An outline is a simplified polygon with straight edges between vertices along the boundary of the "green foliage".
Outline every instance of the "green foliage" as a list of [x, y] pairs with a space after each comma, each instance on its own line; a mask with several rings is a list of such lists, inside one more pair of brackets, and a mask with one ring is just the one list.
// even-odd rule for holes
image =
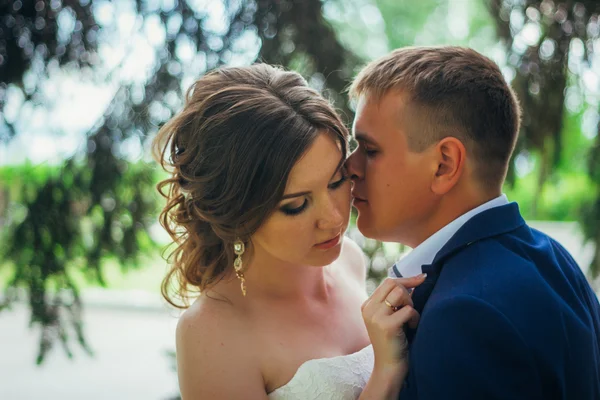
[[559, 171], [544, 186], [541, 193], [538, 193], [536, 173], [531, 173], [524, 177], [517, 179], [514, 185], [506, 185], [504, 190], [510, 201], [518, 201], [523, 217], [527, 220], [577, 221], [582, 208], [596, 197], [595, 184], [587, 175], [574, 173], [566, 173]]
[[[583, 75], [591, 66], [595, 48], [592, 44], [600, 38], [597, 17], [600, 12], [600, 3], [594, 0], [575, 2], [556, 2], [528, 0], [523, 2], [501, 0], [491, 0], [489, 4], [499, 36], [505, 42], [509, 65], [515, 76], [512, 83], [522, 105], [523, 119], [517, 153], [524, 149], [536, 158], [537, 189], [532, 199], [532, 212], [535, 217], [539, 216], [540, 203], [544, 201], [559, 201], [560, 197], [571, 196], [578, 198], [576, 211], [587, 238], [595, 243], [596, 253], [590, 269], [593, 278], [600, 273], [600, 235], [597, 227], [600, 221], [600, 192], [597, 187], [600, 182], [600, 176], [596, 173], [600, 156], [600, 149], [581, 134], [581, 115], [588, 107], [597, 108], [598, 104], [584, 82]], [[580, 184], [573, 185], [572, 174], [589, 174], [587, 194]], [[563, 207], [563, 214], [572, 214]], [[563, 190], [575, 190], [565, 195]], [[558, 178], [568, 181], [558, 183]]]
[[[53, 67], [64, 67], [86, 69], [94, 65], [99, 60], [95, 56], [99, 35], [99, 27], [92, 16], [92, 1], [63, 0], [50, 2], [44, 1], [6, 1], [0, 2], [0, 66], [0, 140], [6, 140], [18, 133], [16, 129], [17, 120], [8, 118], [2, 112], [7, 100], [7, 89], [10, 84], [22, 89], [25, 99], [34, 104], [43, 103], [41, 91], [42, 84]], [[64, 21], [72, 18], [80, 23], [74, 23], [71, 29], [61, 25], [60, 20]]]
[[4, 244], [0, 256], [4, 262], [0, 268], [12, 271], [4, 289], [7, 295], [0, 308], [8, 307], [17, 296], [18, 288], [26, 287], [32, 312], [31, 324], [40, 324], [42, 331], [37, 362], [41, 363], [55, 340], [59, 340], [70, 357], [69, 338], [73, 334], [86, 351], [91, 352], [83, 335], [79, 287], [71, 271], [81, 271], [87, 279], [104, 284], [102, 272], [102, 260], [110, 256], [117, 257], [126, 263], [136, 265], [142, 252], [154, 248], [148, 232], [152, 217], [157, 211], [157, 195], [152, 188], [155, 181], [154, 168], [144, 163], [124, 164], [113, 196], [105, 196], [93, 205], [93, 191], [88, 188], [94, 181], [87, 165], [78, 164], [71, 160], [58, 167], [25, 165], [18, 167], [13, 166], [0, 169], [0, 190], [7, 195], [6, 208], [1, 214], [6, 221], [0, 236]]

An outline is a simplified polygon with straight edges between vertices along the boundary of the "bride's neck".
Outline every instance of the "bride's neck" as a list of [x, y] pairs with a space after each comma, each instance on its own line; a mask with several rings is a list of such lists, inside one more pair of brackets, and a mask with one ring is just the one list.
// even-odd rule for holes
[[256, 296], [284, 300], [293, 300], [298, 299], [302, 300], [311, 299], [326, 301], [329, 297], [332, 285], [331, 275], [328, 267], [320, 267], [292, 264], [263, 255], [255, 254], [244, 274], [246, 281], [247, 290]]

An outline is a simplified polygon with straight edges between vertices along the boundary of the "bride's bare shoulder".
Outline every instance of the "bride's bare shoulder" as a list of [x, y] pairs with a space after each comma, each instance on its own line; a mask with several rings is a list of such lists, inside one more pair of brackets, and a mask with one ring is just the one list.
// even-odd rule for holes
[[[214, 399], [243, 397], [244, 393], [238, 391], [242, 389], [255, 393], [258, 397], [265, 392], [260, 367], [256, 362], [253, 346], [248, 345], [248, 338], [243, 338], [244, 322], [236, 317], [237, 313], [232, 305], [223, 300], [216, 300], [201, 295], [179, 318], [176, 333], [176, 344], [178, 371], [180, 387], [184, 398], [210, 398]], [[231, 387], [231, 376], [236, 377], [237, 387]], [[242, 375], [242, 382], [238, 381]]]
[[225, 298], [221, 298], [209, 295], [201, 295], [194, 301], [190, 307], [183, 312], [178, 321], [176, 338], [179, 344], [183, 346], [202, 346], [206, 345], [211, 346], [218, 343], [220, 347], [227, 345], [232, 346], [238, 338], [239, 333], [243, 327], [244, 323], [240, 317], [239, 312], [230, 301]]

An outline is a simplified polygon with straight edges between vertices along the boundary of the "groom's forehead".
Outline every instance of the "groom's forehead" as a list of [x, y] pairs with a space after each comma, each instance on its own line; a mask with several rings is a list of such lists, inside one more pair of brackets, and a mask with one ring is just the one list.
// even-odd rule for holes
[[372, 110], [372, 106], [361, 95], [361, 99], [357, 105], [355, 116], [352, 126], [352, 134], [356, 140], [362, 140], [369, 139], [369, 135], [368, 133], [372, 124], [372, 120], [374, 120], [374, 110]]
[[379, 98], [365, 98], [362, 95], [357, 105], [355, 116], [352, 126], [352, 135], [358, 141], [377, 143], [378, 139], [382, 130], [403, 130], [418, 116], [414, 114], [415, 110], [406, 92], [399, 91], [392, 91]]
[[375, 122], [390, 118], [395, 119], [406, 110], [411, 101], [409, 94], [404, 91], [396, 90], [392, 90], [379, 97], [364, 95], [360, 96], [356, 105], [355, 116], [353, 125], [371, 124]]

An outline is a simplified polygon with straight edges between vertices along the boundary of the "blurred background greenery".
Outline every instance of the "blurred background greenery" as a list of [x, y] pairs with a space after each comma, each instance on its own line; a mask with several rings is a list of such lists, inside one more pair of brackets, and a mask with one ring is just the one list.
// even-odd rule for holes
[[[70, 355], [73, 339], [88, 349], [83, 328], [81, 291], [99, 285], [111, 289], [151, 291], [155, 293], [166, 266], [159, 253], [166, 237], [156, 225], [160, 200], [153, 186], [162, 174], [148, 156], [148, 145], [156, 130], [181, 107], [182, 93], [193, 81], [208, 70], [224, 65], [241, 65], [259, 61], [281, 65], [301, 72], [313, 86], [330, 98], [348, 123], [354, 114], [344, 92], [354, 74], [367, 61], [401, 46], [455, 44], [473, 47], [496, 61], [519, 95], [524, 111], [523, 126], [505, 190], [510, 200], [518, 201], [527, 220], [578, 221], [586, 239], [595, 245], [589, 273], [590, 281], [600, 274], [600, 26], [598, 1], [462, 0], [93, 0], [9, 1], [0, 1], [0, 291], [0, 311], [21, 298], [29, 305], [32, 325], [40, 329], [39, 363], [58, 340]], [[404, 248], [363, 239], [353, 227], [348, 234], [359, 242], [369, 257], [373, 285]]]

